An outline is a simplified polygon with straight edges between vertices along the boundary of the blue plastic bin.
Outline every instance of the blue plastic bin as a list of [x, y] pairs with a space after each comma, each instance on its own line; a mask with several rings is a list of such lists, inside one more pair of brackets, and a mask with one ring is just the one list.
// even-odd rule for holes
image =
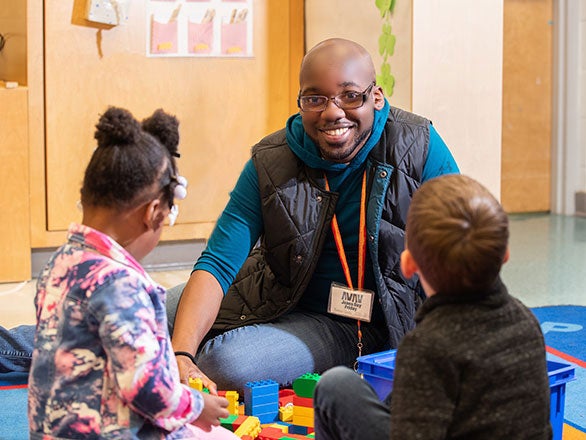
[[550, 420], [553, 431], [553, 440], [562, 440], [564, 414], [566, 387], [566, 383], [575, 379], [575, 366], [564, 362], [554, 361], [548, 359], [547, 364], [551, 394], [550, 401]]
[[357, 372], [363, 375], [363, 378], [374, 388], [380, 400], [384, 400], [390, 392], [392, 388], [395, 363], [396, 349], [390, 350], [363, 356], [357, 358], [358, 363]]
[[[550, 406], [550, 419], [553, 430], [553, 440], [561, 440], [563, 427], [566, 386], [566, 383], [574, 379], [575, 373], [575, 367], [568, 363], [550, 360], [548, 355], [547, 365], [551, 395]], [[392, 389], [394, 373], [396, 350], [394, 349], [356, 358], [359, 364], [357, 370], [363, 377], [375, 390], [378, 396], [381, 400], [385, 399]]]

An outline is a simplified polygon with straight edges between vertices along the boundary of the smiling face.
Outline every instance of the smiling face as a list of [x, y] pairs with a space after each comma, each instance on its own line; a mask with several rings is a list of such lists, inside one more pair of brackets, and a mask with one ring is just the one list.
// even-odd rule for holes
[[[368, 53], [360, 46], [350, 41], [338, 39], [333, 39], [320, 43], [307, 54], [302, 64], [300, 75], [300, 96], [322, 95], [329, 98], [348, 92], [361, 93], [368, 89], [375, 79], [374, 66]], [[381, 109], [384, 105], [384, 96], [380, 87], [375, 86], [370, 89], [363, 106], [353, 109], [341, 109], [330, 99], [323, 111], [300, 111], [304, 128], [309, 137], [316, 143], [323, 158], [336, 163], [346, 163], [352, 160], [365, 143], [372, 130], [375, 109]]]

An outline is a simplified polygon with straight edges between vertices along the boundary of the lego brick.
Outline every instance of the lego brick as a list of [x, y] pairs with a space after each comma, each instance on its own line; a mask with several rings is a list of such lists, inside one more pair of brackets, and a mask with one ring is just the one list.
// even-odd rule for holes
[[224, 397], [228, 400], [228, 410], [230, 414], [238, 414], [239, 404], [238, 400], [239, 396], [238, 392], [234, 391], [227, 391], [224, 393]]
[[232, 414], [225, 418], [220, 418], [220, 422], [221, 426], [232, 431], [234, 431], [233, 423], [237, 418], [238, 416]]
[[283, 389], [279, 391], [279, 406], [282, 407], [286, 406], [288, 404], [293, 404], [293, 398], [295, 394], [294, 390], [290, 389]]
[[320, 375], [316, 373], [306, 373], [293, 381], [293, 389], [296, 395], [300, 397], [308, 398], [312, 398], [315, 387], [320, 378]]
[[197, 391], [202, 391], [203, 389], [203, 383], [201, 378], [191, 378], [191, 376], [188, 380], [188, 383], [190, 387], [199, 390]]
[[281, 438], [285, 433], [285, 432], [277, 428], [271, 427], [263, 427], [258, 435], [257, 440], [277, 440]]
[[310, 417], [314, 417], [314, 410], [315, 409], [306, 407], [298, 406], [294, 406], [293, 409], [293, 416]]
[[296, 406], [309, 407], [313, 408], [313, 399], [311, 398], [306, 398], [297, 396], [293, 396], [293, 405]]
[[279, 440], [296, 440], [298, 439], [307, 440], [307, 438], [312, 438], [304, 435], [292, 434], [286, 434], [286, 435], [280, 438]]
[[233, 421], [232, 425], [234, 429], [233, 430], [235, 431], [246, 421], [249, 416], [243, 415], [238, 415], [234, 421]]
[[292, 434], [305, 435], [306, 435], [311, 432], [313, 432], [313, 428], [311, 427], [299, 425], [291, 425], [288, 432]]
[[234, 433], [237, 436], [241, 437], [245, 435], [248, 435], [255, 439], [261, 430], [260, 421], [257, 417], [252, 416], [248, 416], [246, 419], [238, 428]]
[[291, 405], [287, 405], [287, 406], [279, 408], [279, 419], [284, 422], [291, 422], [293, 417], [293, 406]]
[[255, 412], [254, 417], [260, 418], [259, 419], [262, 424], [272, 423], [278, 420], [278, 411], [274, 411], [276, 412], [260, 413], [256, 413]]
[[245, 392], [244, 403], [246, 407], [251, 406], [261, 405], [271, 403], [273, 403], [278, 406], [278, 394], [270, 394], [251, 396], [247, 396]]
[[296, 416], [294, 413], [293, 418], [293, 424], [296, 425], [306, 426], [314, 428], [314, 417]]
[[248, 382], [245, 385], [245, 394], [247, 390], [257, 395], [272, 394], [277, 394], [278, 396], [279, 387], [278, 383], [272, 380], [264, 380], [260, 381]]

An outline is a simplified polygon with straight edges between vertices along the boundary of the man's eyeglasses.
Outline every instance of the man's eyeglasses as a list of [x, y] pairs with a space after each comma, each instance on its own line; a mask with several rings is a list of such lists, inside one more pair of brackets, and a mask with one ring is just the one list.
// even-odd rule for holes
[[341, 109], [347, 110], [359, 108], [365, 103], [367, 98], [376, 82], [372, 82], [363, 92], [349, 91], [342, 93], [331, 98], [320, 95], [314, 95], [298, 96], [297, 101], [297, 105], [302, 111], [315, 112], [320, 112], [325, 110], [330, 100]]

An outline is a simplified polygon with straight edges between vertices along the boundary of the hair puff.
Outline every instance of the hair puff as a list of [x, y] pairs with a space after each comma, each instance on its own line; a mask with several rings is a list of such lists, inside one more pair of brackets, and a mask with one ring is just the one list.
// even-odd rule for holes
[[142, 121], [142, 126], [143, 130], [149, 133], [156, 138], [167, 148], [171, 155], [178, 157], [179, 132], [178, 130], [179, 122], [175, 116], [165, 113], [162, 109], [158, 109], [150, 116]]
[[130, 112], [124, 109], [115, 107], [109, 107], [105, 113], [100, 118], [96, 126], [96, 131], [94, 136], [98, 143], [98, 148], [116, 145], [122, 145], [135, 144], [141, 136], [141, 127], [138, 121], [134, 118]]

